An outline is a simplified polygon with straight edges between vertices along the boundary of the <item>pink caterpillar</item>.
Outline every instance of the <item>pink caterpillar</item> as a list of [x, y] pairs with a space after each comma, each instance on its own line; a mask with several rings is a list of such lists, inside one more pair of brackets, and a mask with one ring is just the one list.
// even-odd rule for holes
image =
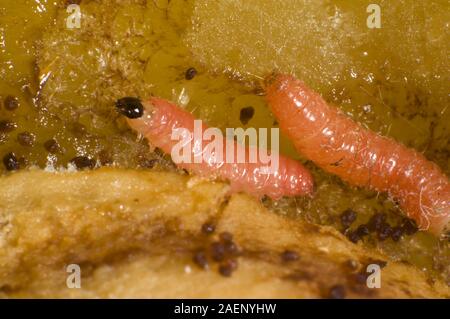
[[410, 218], [414, 219], [422, 230], [428, 230], [436, 234], [442, 233], [448, 226], [450, 218], [450, 185], [449, 180], [436, 164], [429, 161], [421, 154], [395, 141], [364, 128], [342, 113], [338, 109], [327, 104], [323, 98], [299, 80], [289, 75], [272, 75], [266, 79], [266, 97], [273, 113], [280, 124], [280, 127], [294, 143], [298, 151], [323, 169], [340, 177], [351, 184], [370, 188], [382, 192], [386, 192], [398, 201], [402, 209]]
[[[213, 154], [201, 162], [177, 163], [178, 167], [185, 169], [200, 176], [217, 178], [221, 180], [229, 181], [233, 192], [244, 191], [258, 197], [265, 195], [277, 200], [283, 196], [291, 196], [311, 194], [313, 190], [313, 180], [309, 172], [298, 162], [280, 155], [278, 159], [278, 169], [267, 171], [259, 158], [254, 162], [229, 162], [223, 157]], [[175, 129], [185, 129], [189, 134], [189, 148], [193, 158], [202, 156], [204, 141], [193, 140], [194, 124], [195, 119], [193, 115], [170, 102], [159, 98], [154, 98], [142, 103], [139, 99], [127, 97], [117, 101], [116, 105], [120, 112], [128, 117], [128, 122], [131, 128], [145, 136], [151, 144], [160, 148], [170, 155], [179, 142], [171, 137]], [[232, 140], [232, 152], [235, 154], [242, 150], [247, 156], [251, 150]], [[222, 154], [227, 154], [226, 144], [225, 140]], [[201, 129], [203, 134], [207, 128], [203, 126]]]

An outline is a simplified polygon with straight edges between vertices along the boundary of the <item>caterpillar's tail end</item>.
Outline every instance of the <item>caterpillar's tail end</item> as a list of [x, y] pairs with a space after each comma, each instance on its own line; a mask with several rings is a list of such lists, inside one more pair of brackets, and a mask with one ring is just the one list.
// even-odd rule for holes
[[428, 231], [441, 238], [450, 238], [450, 215], [447, 215], [442, 217], [434, 219], [433, 222], [428, 229], [423, 229], [427, 231]]

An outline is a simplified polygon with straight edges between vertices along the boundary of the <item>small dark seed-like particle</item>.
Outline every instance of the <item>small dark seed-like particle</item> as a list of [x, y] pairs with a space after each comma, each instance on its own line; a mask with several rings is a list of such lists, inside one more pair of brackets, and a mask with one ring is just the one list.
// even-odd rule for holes
[[213, 242], [211, 245], [211, 254], [212, 258], [216, 261], [220, 261], [224, 260], [225, 256], [225, 247], [222, 243], [218, 242]]
[[17, 128], [17, 124], [13, 122], [9, 121], [0, 121], [0, 133], [7, 133], [11, 132]]
[[29, 132], [22, 132], [17, 135], [17, 139], [20, 145], [30, 147], [34, 145], [36, 138], [37, 137], [33, 134]]
[[49, 152], [53, 154], [59, 153], [61, 150], [61, 148], [57, 141], [55, 139], [51, 139], [47, 141], [44, 144], [45, 149]]
[[140, 100], [138, 98], [130, 97], [125, 97], [116, 101], [116, 107], [119, 112], [120, 113], [125, 116], [131, 119], [134, 119], [142, 117], [144, 109], [142, 104]]
[[188, 80], [192, 80], [197, 74], [197, 70], [195, 68], [191, 67], [192, 68], [187, 69], [185, 73], [185, 79]]
[[380, 241], [384, 241], [386, 239], [391, 236], [392, 232], [392, 227], [387, 223], [385, 222], [380, 225], [378, 230], [377, 233], [378, 236], [377, 236]]
[[208, 264], [207, 258], [205, 253], [202, 251], [198, 251], [200, 252], [196, 252], [193, 257], [193, 262], [201, 268], [203, 269], [207, 268]]
[[5, 155], [3, 159], [3, 163], [6, 169], [6, 170], [10, 171], [17, 170], [20, 168], [20, 164], [17, 158], [14, 153], [9, 153]]
[[243, 125], [245, 125], [253, 118], [255, 111], [253, 107], [251, 106], [247, 106], [249, 107], [245, 107], [240, 110], [240, 120]]
[[219, 272], [222, 276], [226, 277], [230, 277], [232, 274], [235, 269], [236, 271], [237, 266], [237, 262], [233, 260], [227, 260], [226, 262], [222, 263], [219, 267]]
[[414, 220], [407, 218], [405, 218], [401, 226], [403, 230], [406, 235], [411, 235], [415, 234], [418, 230], [418, 228], [416, 223]]
[[286, 250], [281, 253], [281, 257], [283, 262], [290, 262], [295, 261], [299, 259], [299, 255], [294, 251], [290, 250]]
[[225, 251], [227, 254], [232, 255], [237, 255], [239, 253], [239, 249], [235, 243], [231, 241], [224, 243]]
[[157, 166], [158, 161], [157, 159], [153, 159], [143, 158], [139, 160], [138, 164], [141, 168], [150, 169], [155, 167], [156, 164]]
[[77, 168], [78, 169], [86, 169], [84, 168], [92, 169], [95, 167], [96, 163], [96, 161], [87, 157], [83, 156], [77, 156], [71, 160], [71, 164], [72, 162]]
[[4, 101], [4, 106], [6, 110], [11, 111], [16, 110], [19, 106], [19, 102], [18, 98], [10, 95], [6, 97]]
[[403, 235], [403, 228], [399, 226], [395, 226], [397, 227], [393, 227], [391, 235], [392, 240], [396, 242], [398, 242], [401, 238]]
[[356, 230], [357, 233], [359, 237], [363, 237], [368, 235], [370, 231], [369, 230], [368, 226], [364, 224], [360, 224]]
[[351, 242], [356, 243], [361, 239], [361, 238], [357, 232], [355, 231], [350, 231], [349, 233], [348, 231], [347, 237]]
[[357, 217], [357, 213], [349, 208], [342, 213], [340, 217], [341, 223], [345, 229], [349, 228], [354, 221], [355, 221]]
[[207, 234], [207, 235], [212, 234], [215, 230], [215, 225], [211, 223], [207, 222], [203, 224], [201, 229], [202, 233]]
[[336, 285], [332, 287], [331, 286], [329, 293], [328, 298], [333, 299], [344, 299], [346, 296], [346, 292], [344, 286], [340, 285]]
[[368, 223], [368, 226], [371, 231], [378, 231], [385, 222], [386, 220], [386, 214], [384, 213], [375, 213], [370, 219]]

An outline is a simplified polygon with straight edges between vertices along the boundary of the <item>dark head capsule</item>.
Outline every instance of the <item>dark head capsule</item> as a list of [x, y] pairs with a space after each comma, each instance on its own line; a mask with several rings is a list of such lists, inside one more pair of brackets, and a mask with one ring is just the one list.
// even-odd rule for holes
[[116, 107], [119, 112], [127, 117], [131, 119], [134, 119], [142, 117], [143, 113], [143, 106], [141, 102], [138, 98], [130, 97], [125, 97], [116, 101]]

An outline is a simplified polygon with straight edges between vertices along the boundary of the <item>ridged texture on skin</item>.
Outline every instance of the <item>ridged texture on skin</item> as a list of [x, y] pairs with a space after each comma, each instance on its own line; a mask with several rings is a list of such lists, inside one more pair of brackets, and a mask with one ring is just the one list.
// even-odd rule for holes
[[301, 81], [289, 75], [271, 75], [266, 82], [267, 100], [273, 113], [280, 123], [280, 127], [294, 143], [298, 151], [328, 172], [335, 174], [351, 184], [370, 188], [382, 192], [386, 192], [398, 201], [401, 207], [408, 216], [416, 221], [422, 230], [428, 230], [439, 235], [448, 225], [450, 217], [450, 184], [447, 177], [436, 164], [429, 161], [421, 154], [395, 141], [364, 128], [342, 113], [336, 108], [328, 105], [320, 95], [309, 88]]
[[[258, 197], [265, 195], [277, 200], [283, 196], [291, 196], [311, 194], [313, 190], [313, 181], [309, 172], [298, 162], [280, 155], [278, 169], [270, 170], [269, 174], [264, 173], [261, 168], [268, 165], [261, 163], [259, 156], [256, 163], [249, 163], [247, 155], [245, 163], [228, 162], [211, 157], [201, 163], [182, 163], [177, 165], [195, 174], [206, 177], [211, 177], [229, 181], [233, 192], [244, 191]], [[192, 135], [194, 131], [194, 118], [192, 114], [165, 100], [157, 98], [153, 98], [144, 104], [145, 108], [144, 116], [138, 119], [128, 119], [128, 122], [133, 129], [142, 134], [155, 146], [159, 147], [166, 153], [171, 154], [173, 148], [179, 141], [171, 138], [173, 130], [177, 128], [186, 128], [191, 134], [191, 155], [196, 156], [202, 155], [200, 150], [196, 150], [195, 144], [200, 145], [200, 143], [194, 141]], [[233, 152], [237, 155], [237, 150], [245, 147], [233, 142]], [[208, 127], [202, 126], [202, 134]], [[203, 146], [207, 145], [211, 141], [204, 141]], [[226, 154], [225, 139], [223, 153]], [[250, 148], [245, 148], [246, 155]]]

